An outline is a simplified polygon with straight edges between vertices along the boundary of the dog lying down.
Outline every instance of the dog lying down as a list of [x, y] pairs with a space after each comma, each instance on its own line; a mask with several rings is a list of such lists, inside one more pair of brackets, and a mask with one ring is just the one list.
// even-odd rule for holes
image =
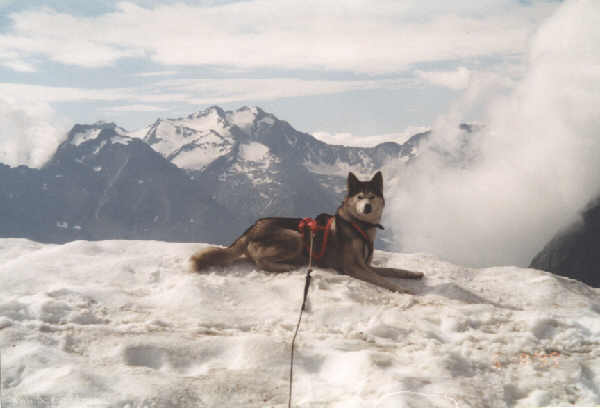
[[[383, 229], [380, 222], [385, 204], [383, 193], [383, 178], [381, 172], [377, 172], [370, 181], [359, 181], [353, 173], [348, 174], [346, 196], [334, 215], [321, 214], [315, 219], [317, 231], [315, 235], [312, 251], [312, 264], [322, 268], [333, 268], [337, 271], [396, 292], [410, 293], [385, 277], [419, 279], [423, 277], [423, 273], [391, 268], [380, 268], [371, 266], [373, 254], [373, 245], [378, 228]], [[272, 217], [259, 219], [228, 247], [210, 247], [200, 250], [191, 257], [192, 269], [198, 272], [212, 266], [226, 266], [239, 259], [245, 258], [255, 263], [259, 268], [273, 272], [286, 272], [308, 264], [310, 248], [310, 227], [316, 228], [310, 219]]]

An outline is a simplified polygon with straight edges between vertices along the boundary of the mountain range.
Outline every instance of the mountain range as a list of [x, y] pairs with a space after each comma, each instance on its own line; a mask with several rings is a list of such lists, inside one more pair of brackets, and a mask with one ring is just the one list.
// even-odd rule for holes
[[[334, 213], [344, 195], [347, 173], [352, 170], [360, 177], [370, 177], [386, 163], [398, 162], [409, 165], [417, 158], [420, 144], [430, 136], [430, 131], [416, 134], [403, 143], [388, 142], [372, 147], [351, 147], [327, 144], [306, 133], [296, 130], [288, 123], [257, 107], [243, 107], [231, 112], [215, 106], [184, 117], [158, 120], [142, 129], [130, 132], [112, 123], [76, 124], [47, 163], [40, 168], [10, 167], [0, 163], [0, 237], [22, 237], [42, 242], [61, 243], [75, 240], [132, 239], [151, 239], [163, 241], [229, 243], [257, 218], [268, 216], [313, 217], [322, 212]], [[583, 213], [581, 222], [557, 234], [532, 261], [531, 266], [581, 280], [593, 286], [600, 285], [595, 272], [600, 266], [596, 245], [600, 237], [600, 202], [593, 202]], [[460, 124], [465, 143], [480, 129], [476, 125]], [[387, 235], [378, 233], [377, 247], [386, 249]], [[462, 157], [447, 157], [448, 162], [467, 160]]]
[[214, 106], [181, 118], [161, 119], [138, 131], [129, 132], [113, 123], [76, 124], [47, 163], [38, 169], [21, 166], [14, 168], [0, 164], [0, 237], [27, 237], [38, 241], [60, 243], [78, 239], [152, 239], [168, 241], [228, 243], [259, 216], [314, 216], [321, 212], [334, 212], [343, 196], [348, 170], [368, 178], [390, 160], [407, 162], [415, 157], [419, 144], [430, 132], [416, 134], [403, 144], [389, 142], [366, 148], [330, 145], [295, 129], [288, 123], [257, 107], [244, 107], [230, 112]]

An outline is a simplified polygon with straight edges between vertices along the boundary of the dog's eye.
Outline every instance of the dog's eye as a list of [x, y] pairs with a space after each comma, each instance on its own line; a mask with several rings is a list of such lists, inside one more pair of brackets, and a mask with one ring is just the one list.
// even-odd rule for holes
[[358, 199], [361, 200], [365, 198], [363, 195], [358, 195]]

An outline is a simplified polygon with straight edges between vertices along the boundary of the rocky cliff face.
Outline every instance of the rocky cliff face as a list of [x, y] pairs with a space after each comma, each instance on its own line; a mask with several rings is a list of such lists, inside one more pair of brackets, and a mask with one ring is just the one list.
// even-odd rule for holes
[[583, 211], [581, 221], [558, 233], [533, 259], [530, 266], [536, 268], [579, 280], [593, 287], [600, 287], [600, 198], [593, 202]]

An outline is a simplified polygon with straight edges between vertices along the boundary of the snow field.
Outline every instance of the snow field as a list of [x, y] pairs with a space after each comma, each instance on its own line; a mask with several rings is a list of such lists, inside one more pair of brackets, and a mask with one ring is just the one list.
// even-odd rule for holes
[[240, 156], [243, 160], [255, 162], [259, 162], [267, 159], [269, 154], [269, 148], [263, 144], [256, 142], [251, 142], [247, 144], [242, 144], [240, 147]]
[[[290, 342], [297, 319], [304, 281], [304, 269], [284, 274], [267, 274], [246, 263], [197, 275], [188, 271], [187, 258], [203, 244], [180, 244], [149, 241], [78, 241], [63, 245], [45, 245], [22, 239], [1, 239], [0, 244], [0, 350], [2, 354], [3, 406], [85, 407], [287, 407]], [[551, 405], [591, 405], [600, 403], [600, 291], [538, 270], [507, 267], [468, 269], [422, 254], [397, 254], [375, 251], [377, 264], [423, 271], [427, 277], [422, 281], [401, 281], [417, 295], [395, 294], [329, 270], [316, 270], [296, 347], [294, 407], [525, 407]]]
[[254, 108], [240, 109], [235, 111], [227, 112], [226, 116], [228, 121], [232, 123], [245, 130], [247, 130], [251, 127], [254, 122], [256, 118], [257, 111], [256, 107], [252, 107]]
[[[152, 143], [152, 148], [182, 168], [197, 169], [202, 169], [215, 159], [231, 151], [232, 139], [228, 131], [213, 113], [201, 118], [176, 120], [162, 120], [156, 127], [157, 142]], [[202, 126], [214, 126], [213, 131]]]
[[78, 146], [86, 141], [95, 139], [100, 133], [102, 129], [91, 129], [86, 131], [78, 133], [74, 136], [71, 142], [72, 145]]

